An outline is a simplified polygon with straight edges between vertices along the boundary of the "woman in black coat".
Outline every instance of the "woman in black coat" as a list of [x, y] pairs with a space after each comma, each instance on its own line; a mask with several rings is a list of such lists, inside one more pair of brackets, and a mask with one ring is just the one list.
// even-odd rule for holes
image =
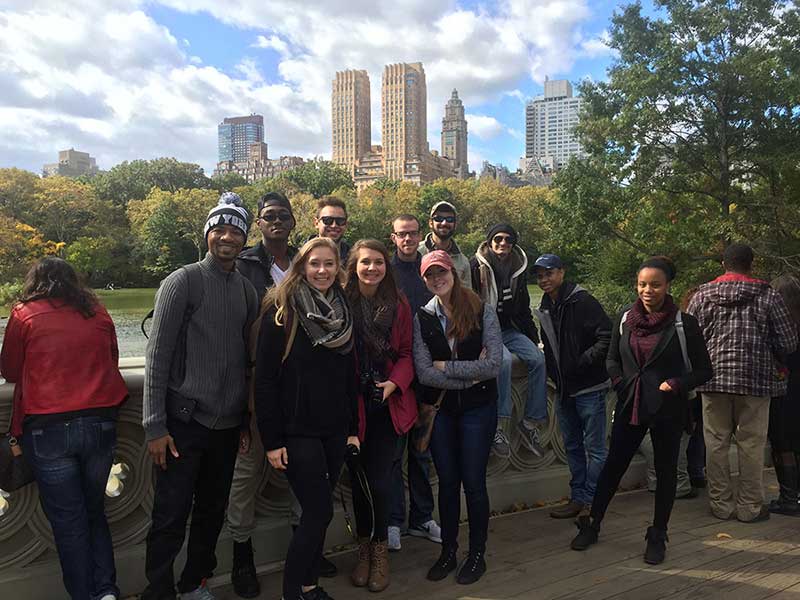
[[[654, 449], [657, 484], [653, 525], [647, 529], [645, 561], [650, 564], [658, 564], [664, 560], [667, 537], [667, 526], [675, 495], [677, 480], [677, 467], [681, 436], [687, 425], [689, 413], [689, 394], [696, 387], [712, 378], [712, 366], [702, 334], [695, 317], [679, 311], [668, 291], [676, 271], [671, 262], [663, 257], [655, 257], [643, 262], [637, 273], [638, 300], [616, 320], [606, 364], [618, 397], [608, 457], [598, 482], [590, 514], [577, 520], [579, 532], [570, 545], [575, 550], [584, 550], [596, 542], [604, 514], [645, 434], [650, 431]], [[681, 327], [685, 335], [685, 353], [681, 339]]]

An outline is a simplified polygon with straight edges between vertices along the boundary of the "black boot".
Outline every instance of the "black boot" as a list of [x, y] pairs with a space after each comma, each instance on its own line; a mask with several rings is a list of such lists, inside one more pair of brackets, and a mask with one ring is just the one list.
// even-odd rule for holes
[[769, 511], [778, 514], [800, 516], [800, 503], [798, 503], [798, 492], [800, 485], [796, 455], [791, 452], [781, 452], [773, 450], [772, 455], [776, 475], [779, 485], [779, 497], [768, 504]]
[[485, 552], [476, 552], [470, 551], [466, 560], [457, 574], [456, 580], [458, 584], [468, 585], [472, 584], [478, 581], [486, 571], [486, 565], [484, 556]]
[[662, 563], [665, 559], [666, 543], [668, 540], [667, 532], [652, 526], [647, 529], [646, 537], [647, 543], [644, 559], [646, 563], [653, 565]]
[[599, 524], [593, 523], [589, 516], [581, 516], [574, 522], [580, 531], [571, 543], [571, 549], [578, 551], [582, 551], [586, 549], [597, 542], [599, 533]]
[[235, 592], [239, 597], [246, 598], [257, 598], [260, 594], [260, 585], [258, 580], [254, 563], [252, 544], [250, 538], [246, 542], [242, 543], [234, 542], [233, 553], [233, 564], [231, 572], [231, 580]]
[[450, 547], [442, 545], [440, 556], [436, 562], [429, 570], [426, 578], [431, 581], [439, 581], [443, 579], [457, 567], [457, 547]]

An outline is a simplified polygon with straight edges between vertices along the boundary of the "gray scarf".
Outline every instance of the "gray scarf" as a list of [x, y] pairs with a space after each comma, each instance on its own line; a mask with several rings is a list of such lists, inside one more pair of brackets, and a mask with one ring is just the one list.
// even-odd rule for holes
[[342, 354], [348, 353], [352, 347], [352, 316], [346, 299], [341, 289], [337, 286], [333, 286], [324, 294], [302, 279], [295, 292], [293, 299], [293, 305], [300, 324], [310, 339], [313, 346], [321, 345]]

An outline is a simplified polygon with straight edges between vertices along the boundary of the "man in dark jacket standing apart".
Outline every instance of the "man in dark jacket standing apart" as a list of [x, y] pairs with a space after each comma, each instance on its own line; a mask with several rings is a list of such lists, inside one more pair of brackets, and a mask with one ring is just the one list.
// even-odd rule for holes
[[[696, 317], [705, 337], [714, 372], [712, 380], [697, 389], [702, 395], [704, 434], [706, 444], [708, 493], [712, 514], [721, 519], [735, 518], [744, 522], [755, 522], [769, 519], [769, 511], [765, 505], [762, 478], [770, 399], [777, 360], [794, 351], [797, 344], [797, 332], [783, 299], [767, 282], [751, 277], [753, 250], [747, 245], [736, 243], [729, 245], [722, 256], [725, 274], [701, 286], [691, 300], [687, 311]], [[734, 434], [738, 453], [739, 476], [736, 499], [733, 495], [730, 478], [729, 449]]]
[[485, 303], [496, 309], [502, 331], [503, 343], [503, 359], [498, 381], [498, 425], [491, 451], [504, 459], [510, 455], [509, 429], [512, 412], [511, 389], [512, 365], [512, 353], [517, 355], [527, 366], [527, 392], [524, 413], [518, 424], [522, 445], [539, 458], [544, 454], [540, 439], [540, 430], [547, 421], [546, 369], [544, 355], [538, 346], [539, 340], [538, 332], [532, 317], [527, 281], [528, 260], [523, 250], [519, 247], [517, 234], [511, 225], [500, 223], [489, 228], [486, 241], [482, 242], [470, 263], [471, 267], [473, 287]]
[[[237, 457], [230, 493], [227, 515], [228, 528], [233, 539], [233, 563], [231, 571], [231, 578], [235, 593], [243, 598], [254, 598], [260, 594], [260, 587], [255, 568], [251, 536], [255, 528], [255, 501], [264, 471], [266, 453], [263, 447], [254, 416], [254, 407], [250, 406], [251, 420], [249, 450]], [[268, 289], [282, 281], [297, 250], [289, 244], [289, 237], [295, 226], [295, 220], [289, 200], [281, 192], [270, 192], [258, 199], [256, 224], [261, 234], [261, 240], [252, 247], [241, 251], [236, 262], [237, 270], [252, 283], [257, 292], [259, 307]]]
[[574, 518], [591, 505], [599, 476], [606, 460], [606, 395], [610, 385], [605, 365], [606, 357], [611, 337], [611, 322], [599, 302], [584, 289], [574, 283], [564, 282], [565, 272], [561, 258], [552, 254], [543, 254], [534, 264], [538, 284], [544, 293], [538, 313], [545, 350], [548, 376], [556, 383], [557, 395], [556, 411], [563, 437], [571, 476], [571, 494], [569, 503], [550, 511], [553, 518]]
[[142, 596], [142, 600], [175, 600], [173, 565], [185, 539], [187, 521], [192, 513], [186, 563], [177, 587], [182, 600], [209, 600], [213, 598], [205, 583], [216, 567], [215, 547], [222, 526], [238, 449], [247, 451], [247, 382], [249, 366], [248, 340], [250, 328], [258, 313], [257, 296], [252, 284], [235, 270], [235, 261], [247, 238], [249, 216], [238, 195], [226, 191], [208, 215], [204, 230], [209, 251], [203, 261], [175, 270], [162, 283], [156, 295], [151, 334], [147, 344], [143, 403], [143, 425], [148, 451], [157, 467], [151, 527], [147, 537], [145, 571], [149, 584]]

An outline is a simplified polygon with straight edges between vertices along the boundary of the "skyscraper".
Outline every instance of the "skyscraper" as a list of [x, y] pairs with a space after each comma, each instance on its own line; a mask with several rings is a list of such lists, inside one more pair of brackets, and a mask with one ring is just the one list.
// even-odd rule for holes
[[526, 144], [525, 157], [550, 160], [557, 168], [567, 163], [572, 156], [581, 156], [583, 153], [574, 130], [578, 123], [581, 104], [581, 97], [573, 97], [572, 87], [568, 80], [545, 80], [544, 95], [534, 99], [526, 105]]
[[218, 146], [219, 162], [230, 161], [237, 163], [247, 163], [251, 144], [264, 142], [264, 121], [261, 115], [252, 114], [248, 116], [224, 118], [223, 122], [218, 125]]
[[352, 169], [357, 161], [370, 152], [371, 137], [370, 90], [369, 76], [365, 70], [347, 70], [338, 72], [333, 82], [332, 97], [332, 161]]
[[455, 88], [445, 108], [445, 114], [442, 120], [441, 145], [441, 155], [454, 161], [454, 170], [458, 179], [465, 179], [469, 173], [467, 142], [468, 133], [463, 103], [458, 97], [458, 93]]
[[387, 65], [384, 69], [382, 80], [382, 143], [385, 175], [390, 179], [402, 180], [406, 171], [407, 161], [422, 161], [428, 153], [427, 136], [427, 95], [425, 73], [421, 62]]
[[75, 150], [73, 147], [68, 150], [59, 151], [58, 163], [47, 164], [43, 166], [43, 177], [54, 176], [59, 175], [69, 177], [78, 177], [84, 175], [94, 175], [99, 172], [97, 167], [95, 158], [90, 156], [88, 153]]

